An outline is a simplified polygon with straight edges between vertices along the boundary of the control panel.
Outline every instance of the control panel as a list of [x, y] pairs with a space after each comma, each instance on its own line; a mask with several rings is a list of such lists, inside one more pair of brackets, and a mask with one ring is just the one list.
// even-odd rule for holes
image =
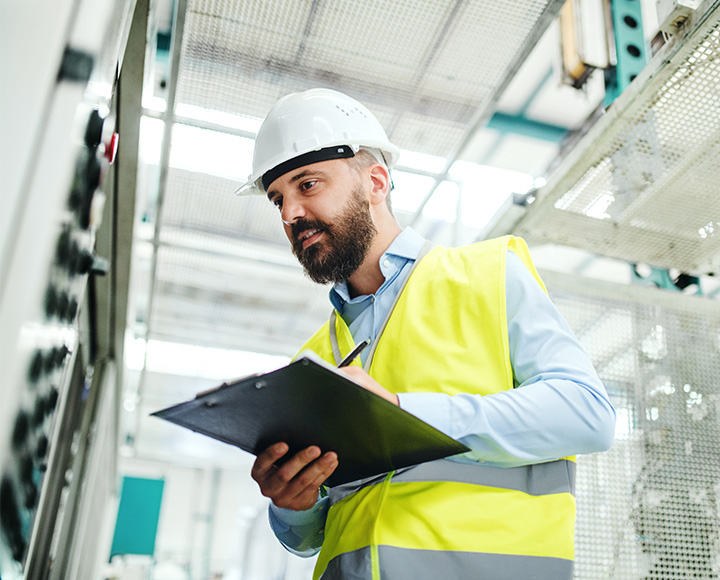
[[[73, 381], [73, 371], [81, 345], [80, 315], [86, 296], [89, 275], [103, 275], [108, 263], [94, 254], [95, 232], [100, 223], [104, 198], [102, 179], [114, 154], [114, 145], [117, 141], [112, 118], [103, 118], [95, 108], [88, 115], [82, 143], [77, 148], [74, 171], [57, 224], [42, 292], [32, 294], [37, 302], [28, 309], [33, 314], [21, 322], [15, 348], [15, 364], [18, 370], [14, 376], [15, 408], [0, 470], [0, 570], [2, 578], [20, 577], [33, 539], [38, 517], [46, 509], [54, 509], [50, 498], [42, 502], [47, 476], [55, 471], [53, 447], [60, 443], [60, 421], [72, 389], [84, 389], [84, 381]], [[52, 513], [42, 521], [44, 526], [55, 520]], [[61, 480], [66, 474], [54, 473]]]
[[68, 522], [66, 501], [71, 477], [81, 477], [83, 470], [74, 470], [76, 452], [88, 438], [84, 401], [93, 399], [92, 382], [94, 313], [91, 277], [106, 274], [110, 263], [96, 254], [96, 237], [104, 212], [108, 170], [119, 146], [114, 116], [110, 113], [119, 69], [135, 7], [135, 0], [96, 1], [92, 0], [42, 0], [30, 3], [11, 3], [2, 20], [0, 63], [3, 79], [3, 93], [0, 177], [3, 201], [0, 220], [0, 380], [3, 396], [0, 412], [0, 579], [50, 578], [53, 554], [65, 552], [61, 541], [72, 542], [55, 531]]

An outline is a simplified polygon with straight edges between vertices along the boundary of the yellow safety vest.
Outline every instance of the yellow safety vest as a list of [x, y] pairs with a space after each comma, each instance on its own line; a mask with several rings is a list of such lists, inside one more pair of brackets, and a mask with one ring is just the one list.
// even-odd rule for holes
[[[574, 492], [575, 458], [566, 458], [535, 465], [507, 468], [440, 460], [393, 472], [381, 477], [332, 488], [323, 544], [313, 579], [414, 580], [460, 579], [507, 580], [515, 579], [570, 580], [573, 569], [575, 504]], [[460, 248], [434, 248], [418, 263], [401, 294], [375, 349], [368, 373], [392, 393], [421, 392], [491, 394], [514, 388], [509, 354], [505, 294], [506, 251], [510, 249], [519, 256], [544, 289], [523, 240], [509, 236]], [[305, 345], [330, 362], [335, 362], [327, 322]], [[343, 356], [355, 346], [350, 332], [340, 315], [334, 319], [338, 345]]]

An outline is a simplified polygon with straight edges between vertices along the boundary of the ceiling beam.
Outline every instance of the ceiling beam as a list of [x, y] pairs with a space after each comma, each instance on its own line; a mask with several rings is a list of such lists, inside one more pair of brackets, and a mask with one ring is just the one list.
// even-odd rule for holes
[[[171, 46], [171, 58], [168, 82], [168, 92], [163, 141], [161, 147], [161, 158], [160, 176], [156, 210], [154, 218], [155, 225], [153, 250], [149, 282], [146, 332], [149, 337], [151, 331], [150, 324], [152, 313], [158, 257], [157, 245], [160, 240], [160, 231], [164, 198], [167, 186], [172, 133], [174, 121], [174, 112], [183, 35], [188, 0], [178, 0], [173, 22]], [[144, 365], [135, 392], [129, 395], [139, 398], [141, 397], [144, 383]]]
[[[496, 87], [491, 101], [487, 103], [482, 103], [475, 113], [473, 117], [455, 148], [447, 158], [444, 169], [437, 177], [434, 184], [416, 210], [410, 222], [411, 226], [415, 225], [422, 214], [424, 207], [434, 194], [441, 183], [448, 178], [451, 166], [461, 158], [480, 130], [484, 128], [503, 93], [514, 77], [514, 74], [507, 74], [506, 79]], [[521, 48], [517, 53], [513, 61], [507, 68], [508, 73], [513, 73], [519, 70], [528, 55], [544, 33], [548, 26], [557, 15], [565, 0], [550, 0], [530, 34], [526, 38]]]

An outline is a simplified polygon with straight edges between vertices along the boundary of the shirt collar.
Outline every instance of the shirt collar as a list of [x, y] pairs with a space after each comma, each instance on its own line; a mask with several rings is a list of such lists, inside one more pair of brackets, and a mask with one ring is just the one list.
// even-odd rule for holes
[[[407, 226], [393, 241], [380, 258], [379, 265], [385, 260], [387, 256], [394, 256], [409, 260], [415, 260], [424, 246], [426, 240], [411, 228]], [[333, 306], [342, 314], [344, 303], [350, 300], [347, 282], [343, 281], [335, 284], [331, 289], [329, 293], [330, 300]]]
[[381, 262], [387, 255], [393, 255], [413, 260], [415, 260], [424, 246], [426, 240], [411, 228], [407, 226], [393, 241], [380, 259]]

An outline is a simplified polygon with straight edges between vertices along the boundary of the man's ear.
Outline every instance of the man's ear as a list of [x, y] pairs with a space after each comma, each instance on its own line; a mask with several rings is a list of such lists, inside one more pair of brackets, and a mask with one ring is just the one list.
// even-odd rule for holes
[[370, 201], [372, 205], [378, 205], [384, 203], [389, 192], [390, 182], [390, 177], [388, 169], [382, 163], [376, 163], [369, 167], [370, 177], [372, 185]]

